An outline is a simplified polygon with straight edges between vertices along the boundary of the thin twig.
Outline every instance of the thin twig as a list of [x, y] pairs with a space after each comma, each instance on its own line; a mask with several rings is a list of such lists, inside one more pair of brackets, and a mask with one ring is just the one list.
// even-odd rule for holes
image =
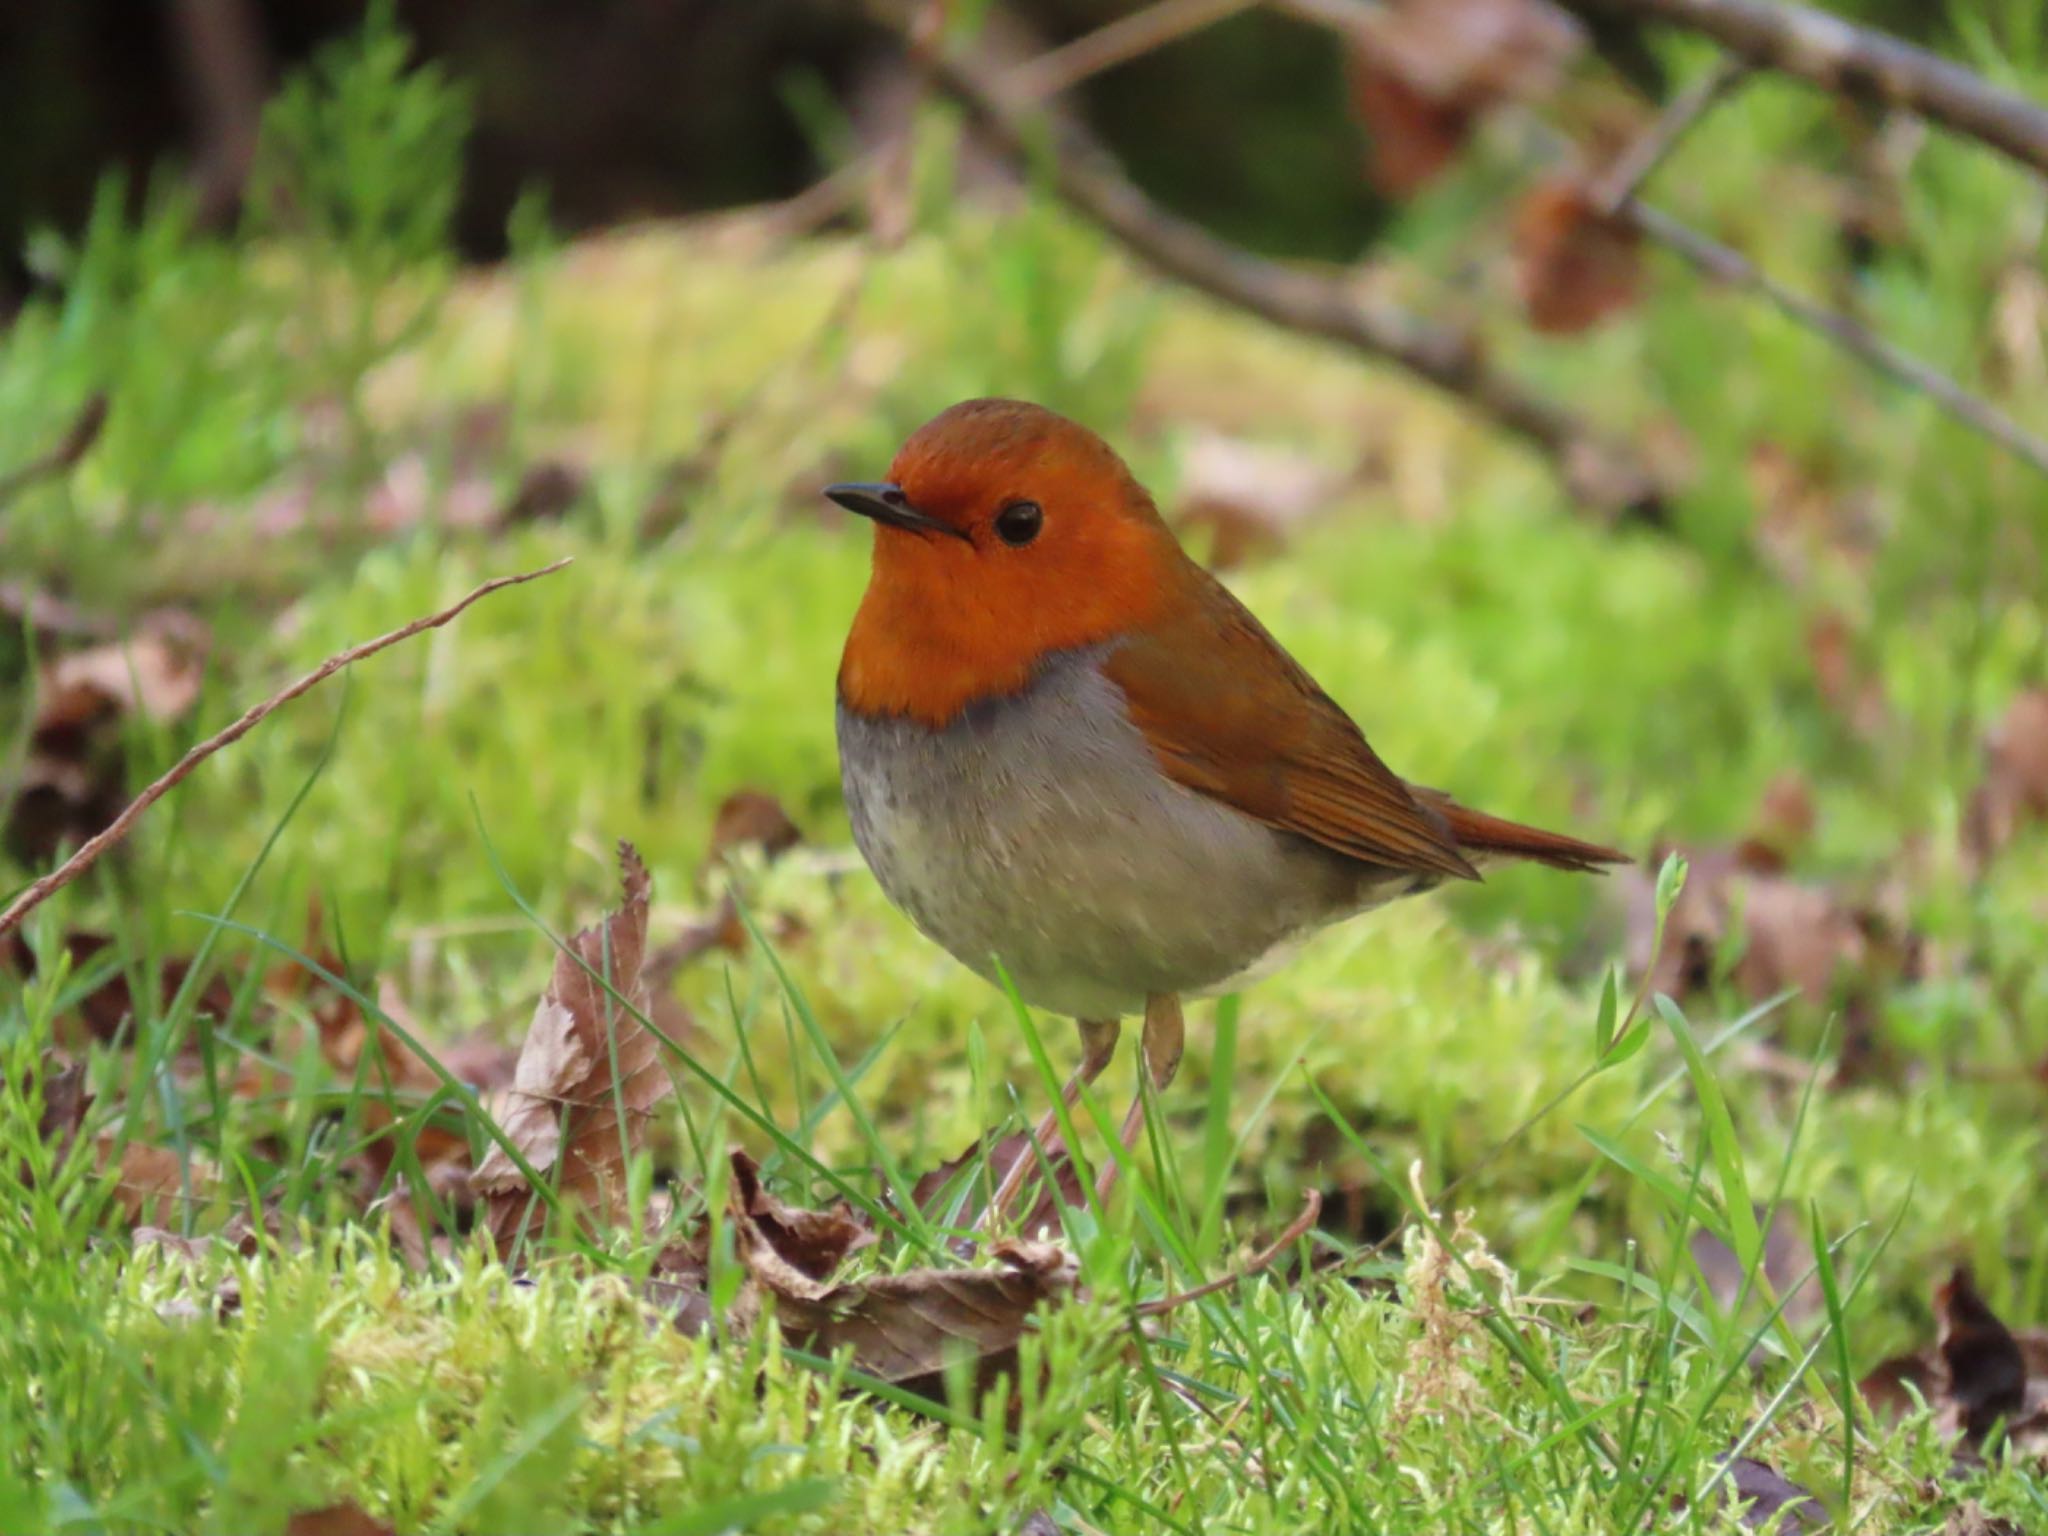
[[1637, 138], [1592, 187], [1591, 198], [1596, 210], [1610, 217], [1619, 214], [1663, 163], [1693, 126], [1749, 72], [1749, 65], [1738, 59], [1724, 55], [1707, 71], [1671, 100], [1650, 129]]
[[1142, 1304], [1135, 1310], [1140, 1317], [1158, 1316], [1191, 1302], [1228, 1288], [1267, 1269], [1312, 1227], [1320, 1215], [1322, 1203], [1320, 1192], [1311, 1189], [1301, 1212], [1273, 1242], [1239, 1269], [1189, 1290]]
[[[1065, 45], [1045, 51], [1016, 66], [1006, 75], [1004, 88], [1025, 99], [1040, 100], [1063, 93], [1090, 78], [1259, 4], [1263, 0], [1161, 0], [1147, 9], [1109, 23]], [[757, 215], [773, 239], [784, 242], [812, 233], [849, 210], [882, 168], [899, 160], [908, 132], [892, 132], [881, 142], [862, 151], [788, 199], [744, 212]]]
[[86, 400], [55, 445], [36, 459], [0, 476], [0, 506], [4, 506], [37, 481], [60, 477], [77, 465], [101, 434], [108, 416], [109, 404], [106, 394], [97, 392]]
[[2048, 173], [2048, 108], [1991, 84], [1969, 69], [1878, 30], [1861, 26], [1826, 12], [1771, 0], [1578, 0], [1579, 7], [1659, 21], [1710, 36], [1753, 64], [1797, 77], [1827, 89], [1911, 111], [1996, 149], [2038, 172]]
[[1404, 368], [1542, 450], [1556, 463], [1571, 490], [1585, 501], [1654, 522], [1661, 516], [1661, 486], [1626, 450], [1605, 440], [1579, 418], [1493, 366], [1473, 337], [1359, 292], [1353, 284], [1251, 255], [1156, 205], [1121, 174], [1103, 151], [1071, 121], [1044, 113], [1042, 141], [1028, 106], [1015, 100], [988, 67], [953, 56], [936, 61], [935, 79], [1003, 150], [1028, 169], [1042, 143], [1051, 150], [1046, 167], [1055, 191], [1075, 209], [1150, 265], [1224, 302], [1291, 330], [1323, 338]]
[[242, 737], [269, 715], [345, 667], [429, 629], [446, 625], [479, 599], [498, 590], [536, 580], [572, 563], [566, 556], [542, 568], [522, 574], [496, 578], [482, 584], [453, 605], [329, 658], [314, 670], [252, 708], [227, 727], [190, 749], [173, 767], [142, 791], [107, 828], [83, 844], [61, 866], [31, 884], [0, 916], [0, 938], [17, 928], [31, 911], [83, 874], [111, 847], [125, 837], [146, 810], [208, 758]]
[[1163, 47], [1255, 6], [1261, 0], [1159, 0], [1145, 9], [1117, 19], [1068, 43], [1041, 54], [1012, 72], [1005, 83], [1023, 97], [1037, 100], [1064, 93], [1087, 79]]
[[1739, 252], [1708, 237], [1658, 209], [1632, 198], [1619, 212], [1645, 235], [1674, 251], [1711, 278], [1759, 295], [1793, 321], [1825, 336], [1841, 348], [1906, 386], [1924, 393], [1954, 419], [2000, 444], [2044, 473], [2048, 473], [2048, 442], [2024, 428], [2002, 411], [1929, 364], [1890, 343], [1851, 316], [1828, 308], [1782, 286]]

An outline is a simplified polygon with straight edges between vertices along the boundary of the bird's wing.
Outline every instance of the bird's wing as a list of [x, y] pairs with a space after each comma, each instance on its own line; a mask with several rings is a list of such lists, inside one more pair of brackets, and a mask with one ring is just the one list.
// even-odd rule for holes
[[1274, 827], [1301, 835], [1342, 854], [1380, 866], [1478, 879], [1441, 811], [1422, 803], [1374, 753], [1355, 724], [1229, 592], [1197, 567], [1190, 575], [1205, 584], [1194, 601], [1177, 605], [1176, 616], [1125, 639], [1107, 658], [1104, 672], [1124, 693], [1130, 715], [1169, 778]]

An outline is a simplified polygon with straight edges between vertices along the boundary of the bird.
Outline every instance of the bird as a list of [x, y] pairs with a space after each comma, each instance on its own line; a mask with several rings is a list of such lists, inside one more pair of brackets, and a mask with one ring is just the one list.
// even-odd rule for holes
[[[1043, 406], [990, 397], [952, 405], [908, 437], [881, 481], [830, 484], [822, 495], [874, 525], [870, 571], [837, 671], [836, 727], [844, 798], [854, 839], [885, 894], [928, 937], [985, 979], [1007, 977], [1026, 1004], [1076, 1020], [1082, 1059], [1061, 1093], [1069, 1108], [1112, 1060], [1124, 1017], [1143, 1016], [1143, 1069], [1156, 1097], [1173, 1081], [1185, 1039], [1182, 998], [1238, 989], [1323, 927], [1512, 859], [1586, 873], [1629, 860], [1615, 849], [1485, 814], [1389, 770], [1351, 718], [1227, 588], [1188, 553], [1125, 462], [1098, 433]], [[1017, 1157], [990, 1207], [995, 1216], [1015, 1193], [1029, 1158]], [[1121, 1128], [1127, 1148], [1143, 1126], [1144, 1080]], [[1037, 1125], [1041, 1147], [1057, 1133], [1057, 1110]]]

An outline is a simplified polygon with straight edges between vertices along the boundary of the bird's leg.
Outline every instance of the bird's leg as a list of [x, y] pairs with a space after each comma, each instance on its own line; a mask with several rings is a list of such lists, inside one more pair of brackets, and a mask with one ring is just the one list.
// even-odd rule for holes
[[[1120, 1022], [1114, 1018], [1107, 1020], [1076, 1020], [1083, 1050], [1082, 1061], [1063, 1088], [1060, 1100], [1070, 1112], [1086, 1086], [1092, 1084], [1111, 1061], [1120, 1034]], [[1059, 1110], [1048, 1110], [1033, 1130], [1031, 1142], [1021, 1149], [996, 1191], [988, 1213], [991, 1224], [1004, 1218], [1031, 1171], [1037, 1166], [1037, 1147], [1051, 1148], [1059, 1128]], [[1069, 1148], [1070, 1157], [1079, 1149]]]
[[[1178, 995], [1161, 993], [1147, 997], [1142, 1042], [1144, 1073], [1155, 1093], [1162, 1093], [1175, 1077], [1184, 1048], [1184, 1018]], [[1127, 1151], [1134, 1150], [1144, 1123], [1144, 1085], [1141, 1081], [1121, 1129], [1121, 1143]], [[1113, 1159], [1106, 1163], [1097, 1182], [1098, 1199], [1105, 1199], [1115, 1182], [1119, 1164]]]

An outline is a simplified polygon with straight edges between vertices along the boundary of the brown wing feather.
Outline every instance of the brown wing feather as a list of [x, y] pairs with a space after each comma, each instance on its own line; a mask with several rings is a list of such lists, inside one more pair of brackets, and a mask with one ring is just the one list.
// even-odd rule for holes
[[1477, 879], [1477, 870], [1459, 850], [1450, 824], [1438, 809], [1423, 804], [1371, 749], [1354, 723], [1228, 591], [1191, 563], [1188, 578], [1200, 584], [1167, 621], [1127, 639], [1110, 655], [1104, 670], [1125, 694], [1130, 713], [1169, 778], [1270, 825], [1311, 839], [1345, 855], [1391, 868]]
[[1602, 865], [1634, 862], [1627, 855], [1611, 848], [1506, 820], [1460, 805], [1443, 792], [1410, 785], [1418, 800], [1442, 813], [1461, 851], [1476, 857], [1492, 855], [1521, 858], [1568, 871], [1602, 873]]

